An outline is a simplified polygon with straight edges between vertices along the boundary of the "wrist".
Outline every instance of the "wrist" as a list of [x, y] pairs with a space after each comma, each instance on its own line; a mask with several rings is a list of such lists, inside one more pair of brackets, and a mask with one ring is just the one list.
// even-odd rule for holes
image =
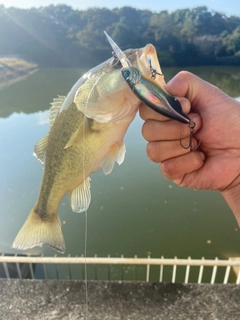
[[234, 187], [230, 189], [227, 189], [221, 192], [221, 193], [228, 205], [232, 211], [237, 221], [239, 228], [240, 226], [240, 184], [239, 184]]

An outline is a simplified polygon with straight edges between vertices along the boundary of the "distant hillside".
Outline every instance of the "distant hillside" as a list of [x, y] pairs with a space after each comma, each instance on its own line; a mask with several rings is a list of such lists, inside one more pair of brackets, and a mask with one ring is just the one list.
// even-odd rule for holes
[[111, 49], [102, 31], [106, 30], [123, 49], [141, 47], [151, 42], [157, 48], [160, 62], [165, 66], [224, 65], [240, 65], [240, 17], [236, 16], [227, 17], [219, 12], [211, 12], [205, 7], [199, 7], [192, 9], [183, 9], [170, 13], [163, 11], [157, 13], [146, 10], [140, 10], [129, 7], [118, 8], [111, 10], [105, 8], [99, 9], [94, 8], [84, 11], [73, 10], [70, 6], [62, 5], [52, 6], [30, 9], [6, 8], [0, 4], [0, 56], [18, 55], [41, 66], [69, 66], [88, 67], [93, 66], [110, 57]]

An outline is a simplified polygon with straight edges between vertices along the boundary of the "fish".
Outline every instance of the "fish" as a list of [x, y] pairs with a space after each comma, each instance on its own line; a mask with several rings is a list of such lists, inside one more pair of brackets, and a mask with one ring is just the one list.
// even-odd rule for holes
[[[38, 198], [26, 220], [13, 242], [13, 248], [23, 250], [46, 244], [60, 252], [65, 252], [65, 242], [62, 230], [61, 222], [58, 215], [58, 208], [64, 195], [68, 192], [71, 208], [75, 212], [82, 212], [87, 210], [91, 202], [90, 175], [101, 169], [106, 175], [111, 173], [116, 162], [120, 165], [124, 160], [126, 150], [123, 138], [130, 124], [135, 117], [141, 102], [133, 93], [121, 74], [121, 62], [114, 56], [90, 70], [79, 79], [66, 96], [59, 96], [53, 100], [49, 117], [49, 133], [34, 146], [34, 155], [44, 165], [44, 170]], [[137, 49], [129, 49], [124, 52], [131, 64], [139, 69], [143, 75], [150, 76], [149, 60], [155, 69], [161, 71], [156, 51], [153, 45], [149, 44], [143, 48]], [[162, 75], [158, 75], [156, 81], [163, 85], [165, 79]]]

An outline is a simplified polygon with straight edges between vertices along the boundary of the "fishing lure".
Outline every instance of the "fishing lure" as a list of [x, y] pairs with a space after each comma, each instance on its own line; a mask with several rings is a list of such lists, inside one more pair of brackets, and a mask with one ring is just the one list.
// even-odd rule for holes
[[133, 67], [126, 68], [122, 68], [121, 73], [131, 89], [140, 100], [144, 102], [147, 106], [163, 115], [176, 120], [183, 123], [189, 123], [190, 119], [183, 112], [180, 104], [177, 98], [174, 97], [169, 94], [153, 80], [141, 74], [141, 73], [137, 68]]
[[183, 111], [180, 103], [177, 98], [171, 95], [162, 87], [155, 82], [156, 74], [160, 74], [156, 70], [152, 68], [151, 61], [149, 62], [150, 66], [151, 78], [145, 76], [136, 68], [132, 66], [130, 62], [126, 56], [123, 52], [106, 32], [104, 32], [114, 52], [113, 53], [120, 61], [123, 67], [121, 70], [121, 72], [125, 80], [135, 95], [150, 108], [158, 113], [163, 115], [167, 117], [189, 125], [190, 133], [189, 143], [188, 146], [183, 146], [182, 142], [180, 141], [181, 146], [185, 149], [195, 150], [200, 146], [200, 141], [196, 147], [192, 147], [192, 141], [195, 125]]

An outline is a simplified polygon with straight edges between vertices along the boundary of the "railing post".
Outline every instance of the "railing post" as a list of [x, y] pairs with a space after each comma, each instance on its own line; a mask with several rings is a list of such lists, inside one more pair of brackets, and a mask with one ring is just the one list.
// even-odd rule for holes
[[[190, 266], [191, 265], [187, 265], [186, 268], [185, 279], [184, 283], [187, 284], [189, 280]], [[188, 257], [188, 260], [191, 260], [191, 257]]]
[[[68, 267], [69, 279], [72, 280], [72, 275], [71, 264], [68, 264]], [[69, 253], [68, 255], [69, 259], [71, 256]]]
[[[209, 283], [213, 284], [215, 283], [215, 282], [217, 271], [217, 266], [216, 264], [213, 268], [212, 277], [211, 278], [211, 282]], [[218, 261], [218, 259], [216, 256], [215, 261]]]
[[[203, 283], [202, 282], [202, 279], [204, 267], [205, 266], [201, 265], [199, 270], [198, 283], [199, 284]], [[205, 259], [203, 256], [202, 258], [203, 262]]]
[[239, 267], [238, 272], [237, 279], [236, 280], [236, 284], [240, 284], [240, 269]]
[[[95, 280], [98, 280], [98, 271], [97, 264], [95, 264]], [[94, 257], [97, 258], [97, 256], [95, 253]]]
[[[134, 275], [135, 273], [135, 279], [133, 280], [137, 281], [137, 265], [134, 266], [134, 272], [135, 270]], [[135, 255], [134, 258], [137, 259], [137, 255]]]
[[[161, 264], [160, 267], [159, 281], [159, 282], [163, 282], [163, 264]], [[164, 256], [161, 256], [162, 261], [164, 258]]]
[[[123, 265], [121, 265], [121, 281], [124, 281], [124, 272]], [[121, 255], [122, 260], [124, 257], [124, 255]]]
[[[111, 267], [109, 263], [108, 265], [108, 279], [110, 282], [111, 278]], [[108, 258], [110, 258], [110, 255], [108, 255]]]
[[[176, 262], [173, 266], [172, 282], [173, 283], [175, 283], [176, 277], [176, 275], [177, 267]], [[174, 259], [177, 260], [177, 256], [175, 256]]]
[[[150, 266], [151, 265], [147, 264], [146, 275], [146, 282], [149, 282], [150, 272]], [[148, 252], [148, 257], [146, 258], [150, 259], [151, 252]]]

